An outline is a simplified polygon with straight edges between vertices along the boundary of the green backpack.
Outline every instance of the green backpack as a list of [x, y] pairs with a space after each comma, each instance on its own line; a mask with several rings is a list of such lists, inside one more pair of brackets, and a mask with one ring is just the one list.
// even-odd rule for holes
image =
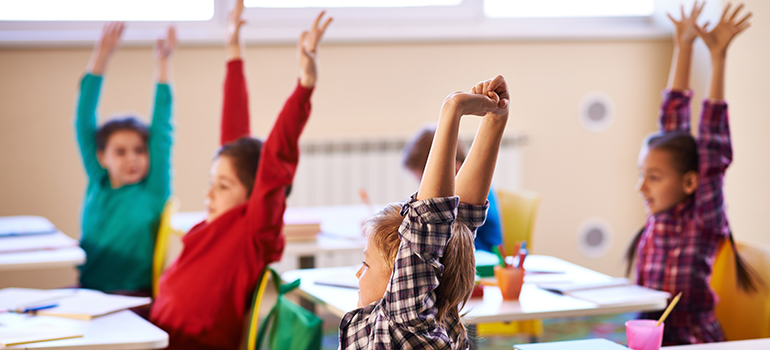
[[[248, 350], [260, 349], [265, 338], [265, 334], [269, 327], [267, 348], [271, 350], [317, 350], [321, 349], [322, 329], [322, 320], [311, 312], [287, 299], [284, 295], [301, 285], [299, 279], [291, 283], [283, 284], [281, 278], [275, 270], [266, 266], [261, 275], [260, 283], [255, 291], [252, 306], [253, 311], [251, 316], [248, 339]], [[254, 333], [258, 316], [259, 304], [261, 303], [267, 281], [271, 274], [278, 295], [277, 301], [260, 325], [255, 340]]]

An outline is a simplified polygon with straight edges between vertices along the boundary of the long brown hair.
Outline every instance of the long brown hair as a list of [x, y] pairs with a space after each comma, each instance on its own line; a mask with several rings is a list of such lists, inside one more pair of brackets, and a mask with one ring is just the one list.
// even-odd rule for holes
[[[443, 273], [439, 278], [439, 286], [435, 289], [437, 313], [435, 320], [449, 329], [456, 320], [460, 327], [460, 337], [457, 345], [465, 344], [463, 339], [467, 339], [467, 331], [461, 320], [459, 312], [464, 306], [471, 294], [474, 286], [475, 272], [474, 238], [473, 233], [464, 222], [459, 219], [452, 224], [452, 232], [443, 256], [440, 261], [444, 267]], [[371, 236], [371, 242], [379, 248], [383, 258], [393, 266], [401, 243], [398, 230], [404, 218], [400, 214], [402, 203], [392, 203], [385, 206], [382, 210], [365, 221], [363, 225], [364, 231]]]

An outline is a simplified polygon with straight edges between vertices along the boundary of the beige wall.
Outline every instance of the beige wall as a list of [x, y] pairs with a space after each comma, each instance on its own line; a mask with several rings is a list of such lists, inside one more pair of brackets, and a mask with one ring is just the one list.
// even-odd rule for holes
[[[643, 223], [643, 209], [633, 188], [636, 180], [635, 160], [642, 137], [654, 129], [660, 90], [664, 87], [672, 48], [670, 40], [642, 40], [638, 41], [598, 41], [418, 44], [326, 45], [321, 49], [321, 75], [311, 120], [304, 135], [307, 139], [384, 134], [407, 135], [425, 122], [435, 121], [443, 96], [497, 74], [504, 74], [512, 87], [514, 113], [507, 130], [528, 132], [531, 141], [524, 149], [523, 187], [541, 192], [543, 198], [535, 241], [537, 253], [554, 255], [614, 275], [621, 274], [621, 254], [632, 234]], [[77, 154], [71, 123], [77, 83], [90, 54], [90, 49], [0, 49], [0, 187], [0, 215], [36, 214], [46, 216], [69, 235], [79, 236], [79, 208], [85, 182]], [[216, 147], [224, 65], [223, 50], [218, 47], [182, 47], [174, 58], [176, 138], [174, 153], [174, 188], [184, 210], [201, 210], [211, 157]], [[253, 132], [264, 135], [294, 84], [297, 70], [292, 46], [258, 46], [247, 48], [247, 77], [250, 90]], [[127, 48], [119, 50], [109, 68], [101, 105], [103, 117], [131, 110], [147, 117], [152, 89], [152, 62], [149, 48]], [[607, 219], [615, 232], [612, 251], [599, 260], [582, 257], [575, 247], [577, 227], [589, 216]], [[579, 99], [593, 90], [608, 93], [616, 105], [616, 118], [609, 130], [598, 134], [586, 132], [577, 121]], [[730, 182], [731, 206], [757, 210], [759, 201], [743, 194], [740, 182]], [[763, 160], [748, 138], [735, 145], [748, 168]], [[766, 114], [746, 112], [735, 130], [760, 135], [753, 121], [767, 123]], [[734, 226], [744, 232], [759, 231], [758, 215], [734, 215]], [[740, 171], [755, 179], [751, 170], [737, 163], [732, 178]], [[738, 78], [729, 76], [729, 90], [735, 96]], [[468, 122], [463, 129], [471, 132], [477, 123]], [[57, 276], [74, 281], [73, 273]], [[0, 286], [8, 276], [0, 273]]]

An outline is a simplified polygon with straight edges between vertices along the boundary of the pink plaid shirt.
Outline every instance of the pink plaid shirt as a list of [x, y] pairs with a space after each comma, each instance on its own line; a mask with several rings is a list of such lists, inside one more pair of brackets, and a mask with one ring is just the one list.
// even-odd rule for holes
[[461, 320], [453, 319], [447, 327], [435, 321], [437, 311], [435, 290], [438, 286], [444, 269], [441, 259], [452, 232], [451, 227], [456, 218], [468, 226], [473, 232], [485, 222], [489, 202], [482, 206], [459, 203], [459, 197], [441, 197], [417, 201], [414, 196], [403, 204], [401, 215], [405, 217], [399, 229], [401, 242], [390, 281], [383, 298], [366, 306], [346, 313], [341, 321], [339, 329], [340, 349], [468, 349], [469, 341], [460, 335]]
[[[724, 174], [732, 159], [732, 152], [726, 103], [705, 100], [703, 106], [697, 141], [699, 156], [699, 184], [693, 196], [670, 209], [660, 213], [648, 215], [642, 236], [637, 247], [637, 284], [671, 293], [672, 297], [682, 291], [682, 299], [666, 320], [664, 344], [680, 344], [725, 341], [721, 327], [715, 317], [714, 308], [717, 298], [709, 284], [716, 252], [720, 241], [728, 237], [729, 227], [724, 207], [723, 184]], [[690, 131], [690, 104], [691, 92], [665, 91], [661, 108], [659, 125], [661, 132]], [[655, 318], [659, 314], [643, 314], [641, 318]]]

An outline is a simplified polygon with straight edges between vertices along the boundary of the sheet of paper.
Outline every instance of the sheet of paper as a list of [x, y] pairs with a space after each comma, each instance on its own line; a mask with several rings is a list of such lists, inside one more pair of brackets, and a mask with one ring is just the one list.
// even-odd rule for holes
[[84, 319], [100, 316], [118, 311], [148, 304], [152, 301], [150, 297], [136, 297], [106, 294], [99, 291], [84, 289], [78, 289], [76, 294], [58, 301], [58, 307], [38, 311], [38, 315], [42, 315]]
[[592, 302], [598, 305], [604, 306], [615, 305], [620, 305], [642, 301], [667, 300], [671, 295], [666, 292], [654, 290], [636, 285], [627, 285], [623, 286], [594, 289], [569, 292], [568, 295], [577, 298]]
[[67, 247], [74, 247], [78, 246], [78, 241], [61, 232], [57, 232], [50, 234], [15, 236], [9, 236], [0, 238], [0, 253], [20, 252], [27, 251], [33, 251], [51, 249], [57, 249]]
[[5, 217], [0, 217], [0, 238], [10, 236], [30, 235], [35, 234], [53, 233], [57, 231], [56, 227], [46, 218], [38, 216], [7, 216]]
[[48, 325], [35, 325], [37, 326], [14, 327], [6, 327], [0, 326], [0, 348], [8, 346], [56, 340], [83, 337], [81, 333], [71, 330], [64, 329]]
[[63, 298], [69, 297], [75, 295], [76, 291], [72, 289], [46, 290], [21, 288], [6, 288], [0, 290], [0, 310], [13, 310], [42, 305], [55, 303]]
[[630, 281], [626, 278], [612, 278], [607, 280], [584, 282], [573, 282], [537, 283], [540, 288], [558, 293], [565, 294], [577, 291], [595, 289], [619, 286], [629, 285]]

